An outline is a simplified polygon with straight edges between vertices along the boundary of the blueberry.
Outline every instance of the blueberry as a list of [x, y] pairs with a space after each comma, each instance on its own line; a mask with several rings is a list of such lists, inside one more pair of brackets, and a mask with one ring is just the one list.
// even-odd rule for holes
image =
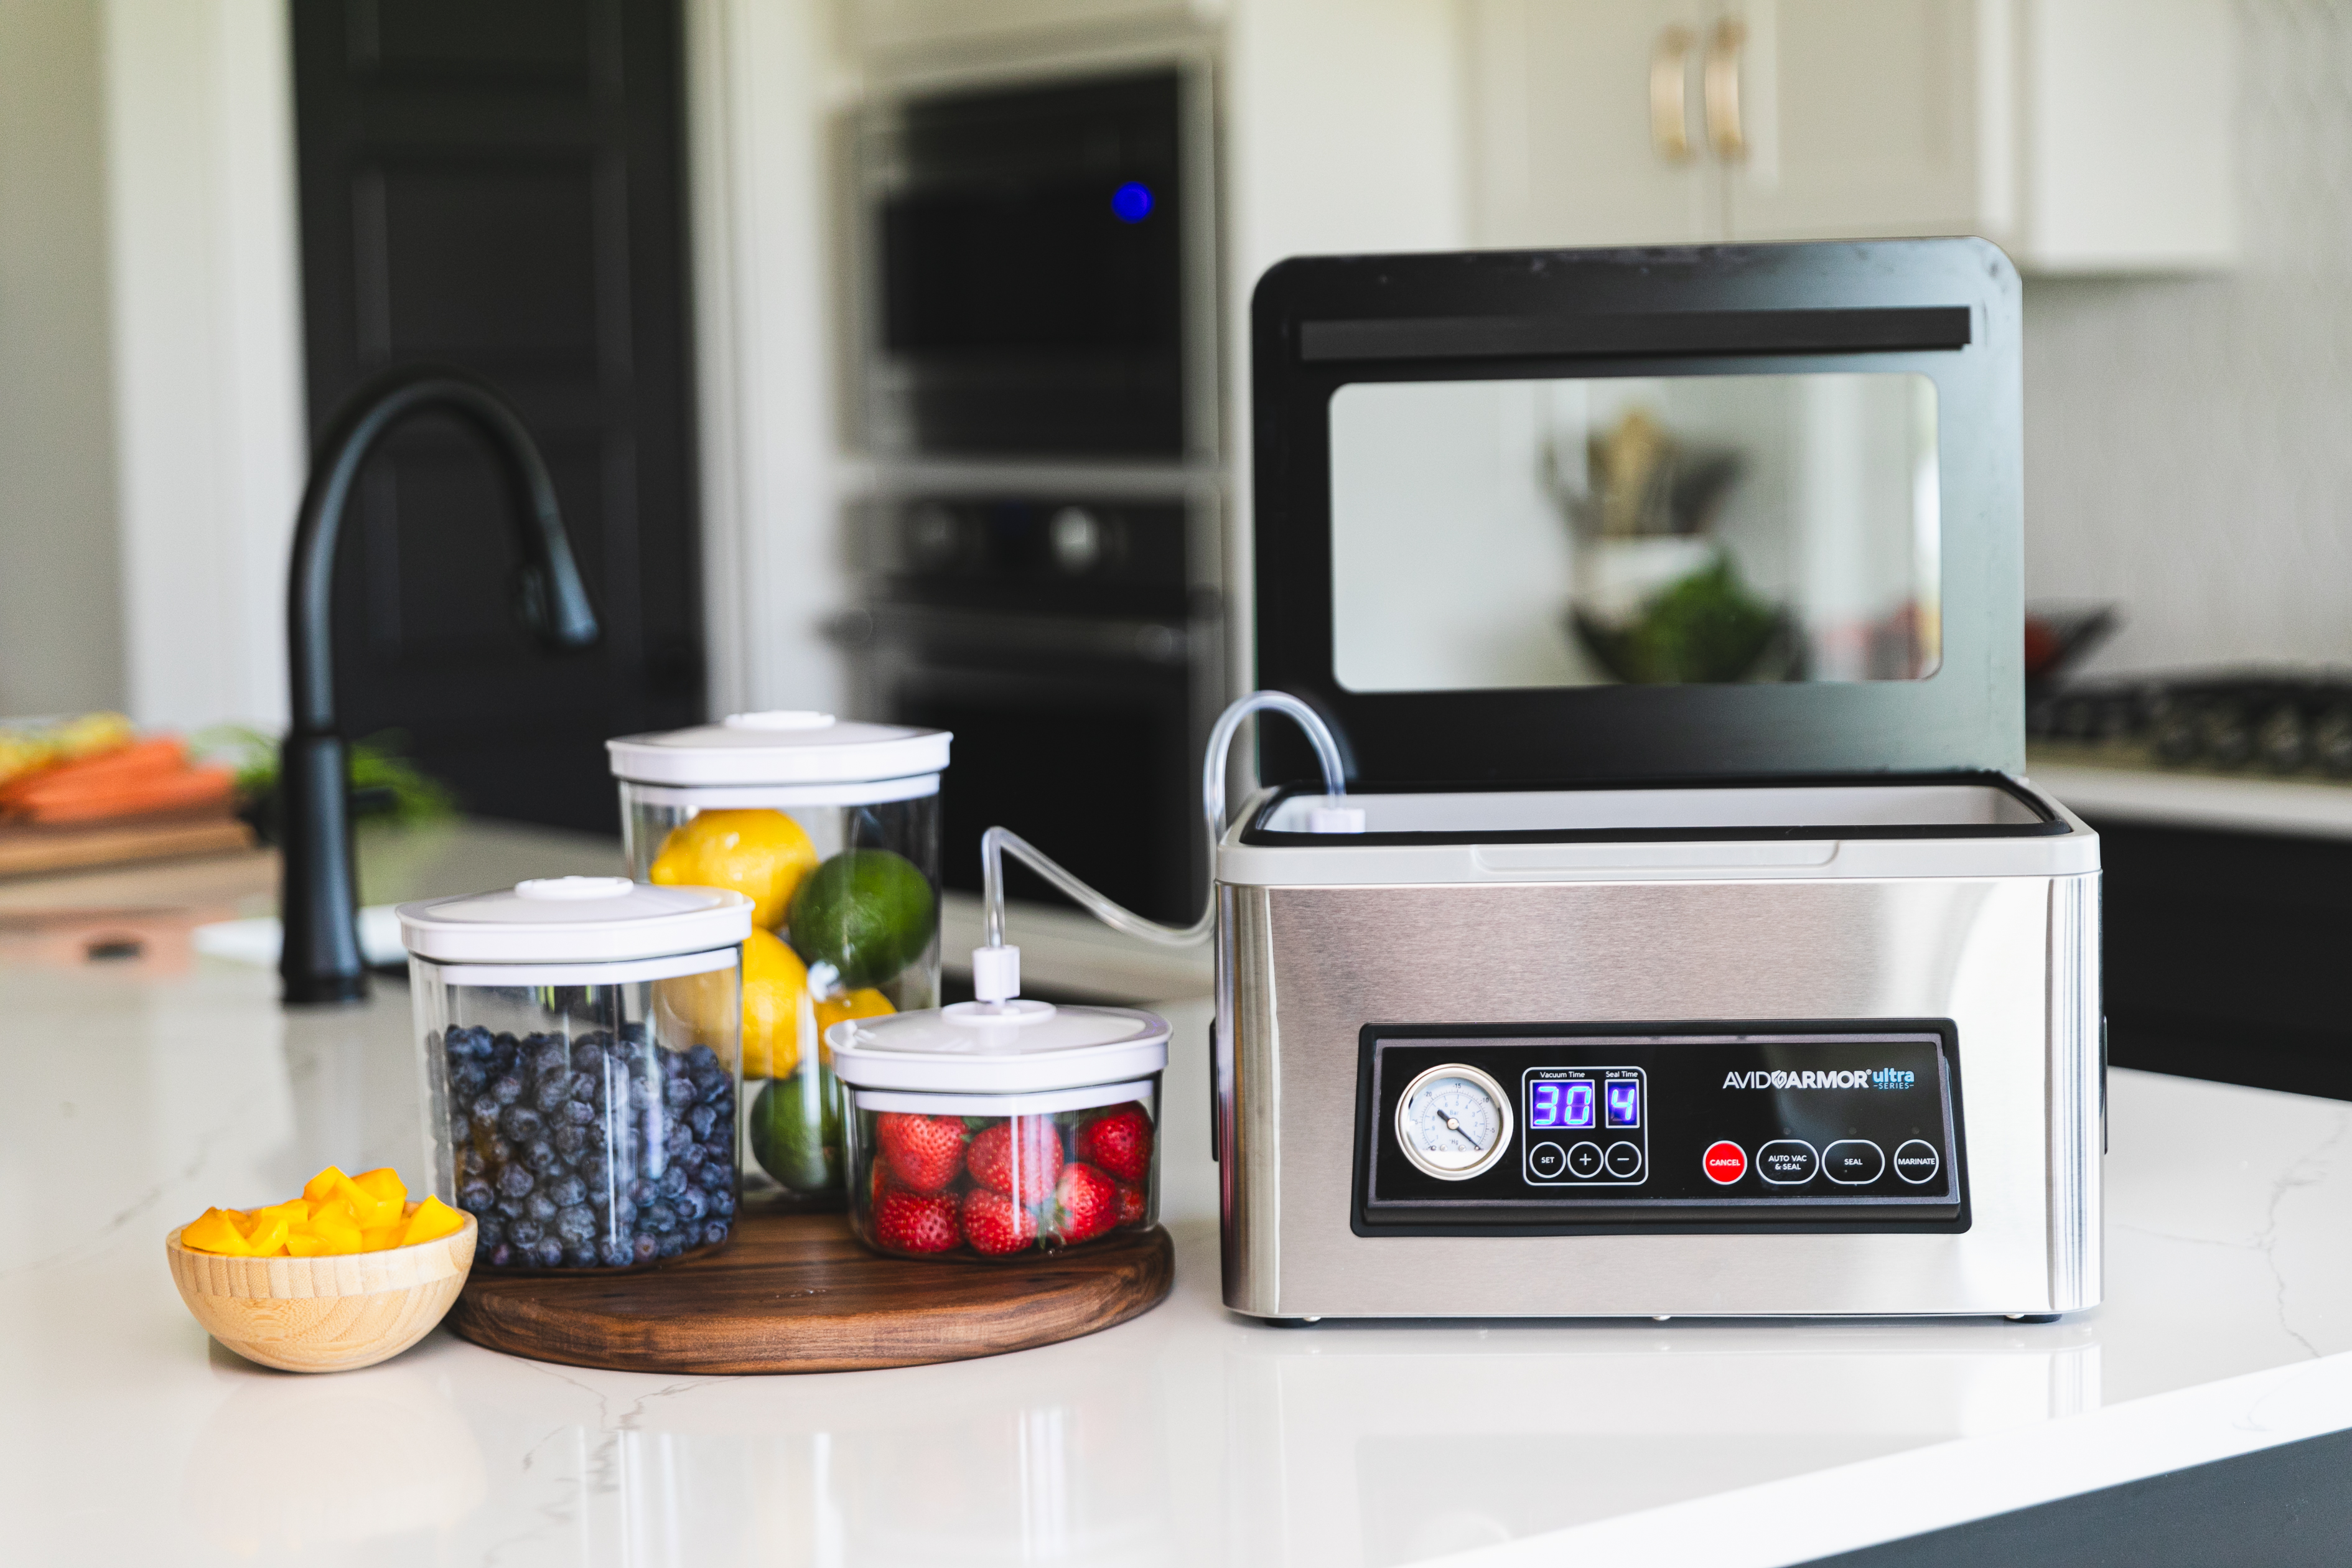
[[506, 1108], [499, 1120], [500, 1130], [509, 1138], [518, 1143], [526, 1143], [541, 1135], [545, 1125], [545, 1120], [539, 1111], [525, 1105], [517, 1104]]
[[597, 1227], [594, 1217], [583, 1204], [560, 1209], [555, 1215], [555, 1233], [568, 1244], [583, 1244], [593, 1237]]
[[497, 1179], [498, 1191], [504, 1196], [519, 1199], [530, 1193], [536, 1184], [532, 1173], [519, 1163], [509, 1163], [502, 1167]]
[[640, 1205], [652, 1202], [658, 1194], [658, 1190], [653, 1180], [643, 1176], [638, 1176], [630, 1182], [626, 1189], [627, 1196]]
[[541, 1237], [532, 1250], [532, 1259], [539, 1267], [550, 1268], [562, 1267], [566, 1249], [562, 1242], [551, 1237]]
[[569, 1206], [584, 1203], [586, 1198], [586, 1184], [578, 1175], [566, 1173], [559, 1175], [545, 1186], [546, 1194], [559, 1206]]
[[570, 1054], [570, 1066], [576, 1074], [597, 1075], [602, 1073], [606, 1055], [604, 1043], [605, 1037], [601, 1031], [587, 1036], [575, 1042]]
[[658, 1194], [665, 1198], [670, 1197], [686, 1190], [690, 1184], [687, 1173], [682, 1167], [674, 1165], [667, 1167], [656, 1179], [656, 1184]]
[[696, 1044], [684, 1053], [683, 1059], [689, 1068], [703, 1071], [723, 1071], [719, 1058], [711, 1047], [706, 1044]]
[[449, 1074], [449, 1084], [454, 1094], [461, 1096], [468, 1105], [478, 1096], [488, 1082], [488, 1074], [480, 1064], [468, 1060], [464, 1060], [453, 1065]]
[[459, 1149], [457, 1157], [457, 1172], [461, 1181], [478, 1179], [483, 1175], [485, 1169], [485, 1162], [480, 1152], [469, 1143]]
[[528, 1056], [533, 1072], [543, 1081], [551, 1077], [560, 1077], [568, 1070], [571, 1053], [562, 1041], [551, 1037], [534, 1037], [541, 1041]]
[[634, 1262], [641, 1264], [652, 1261], [657, 1254], [657, 1244], [654, 1237], [640, 1233], [632, 1238], [631, 1246]]
[[686, 1238], [673, 1231], [658, 1237], [656, 1246], [656, 1256], [665, 1258], [676, 1258], [684, 1250], [687, 1244]]
[[652, 1091], [644, 1079], [633, 1077], [628, 1080], [625, 1091], [626, 1103], [633, 1113], [641, 1111], [652, 1100]]
[[574, 1126], [566, 1125], [557, 1127], [551, 1135], [549, 1141], [559, 1156], [568, 1163], [575, 1163], [589, 1147], [589, 1136], [586, 1130]]
[[697, 1141], [707, 1140], [718, 1119], [717, 1112], [711, 1105], [707, 1103], [695, 1106], [687, 1112], [684, 1120]]
[[478, 1179], [463, 1184], [458, 1190], [457, 1204], [460, 1208], [478, 1215], [489, 1212], [495, 1203], [495, 1195], [489, 1184]]
[[488, 1086], [488, 1094], [502, 1107], [513, 1104], [522, 1095], [524, 1087], [520, 1079], [509, 1072], [494, 1079]]
[[491, 1213], [478, 1216], [478, 1246], [492, 1247], [505, 1239], [507, 1223], [502, 1216]]
[[572, 1080], [568, 1073], [560, 1072], [554, 1075], [540, 1078], [531, 1092], [530, 1103], [543, 1114], [552, 1114], [572, 1100]]
[[522, 1163], [535, 1173], [541, 1176], [551, 1177], [562, 1173], [565, 1167], [562, 1158], [549, 1141], [542, 1139], [532, 1142], [522, 1152]]
[[510, 1197], [501, 1196], [497, 1201], [497, 1212], [509, 1222], [527, 1217], [528, 1199], [521, 1196]]
[[677, 1213], [666, 1203], [652, 1203], [641, 1208], [638, 1222], [641, 1230], [656, 1235], [663, 1235], [674, 1231], [677, 1223]]
[[639, 1205], [624, 1195], [614, 1203], [613, 1212], [613, 1225], [616, 1231], [629, 1231], [635, 1227], [639, 1215]]
[[504, 1242], [491, 1248], [485, 1261], [492, 1267], [503, 1268], [510, 1266], [514, 1260], [514, 1249]]
[[635, 1261], [635, 1249], [629, 1238], [620, 1236], [613, 1236], [605, 1238], [598, 1247], [598, 1256], [605, 1266], [614, 1268], [626, 1267]]
[[474, 1100], [468, 1118], [470, 1124], [477, 1133], [487, 1136], [496, 1131], [503, 1108], [494, 1095], [487, 1093]]
[[551, 1221], [556, 1214], [558, 1206], [544, 1191], [535, 1191], [524, 1199], [525, 1211], [529, 1217], [544, 1225]]
[[568, 1244], [564, 1248], [562, 1256], [563, 1266], [578, 1268], [596, 1267], [598, 1260], [597, 1248], [591, 1243]]
[[733, 1215], [737, 1206], [737, 1199], [730, 1185], [710, 1192], [708, 1195], [709, 1209], [711, 1214], [723, 1219]]
[[600, 1187], [604, 1184], [609, 1169], [609, 1163], [604, 1151], [591, 1143], [573, 1162], [574, 1168], [583, 1180]]
[[682, 1077], [667, 1079], [663, 1091], [664, 1102], [673, 1110], [681, 1110], [694, 1103], [698, 1096], [698, 1090], [691, 1081]]
[[672, 1198], [670, 1205], [680, 1222], [689, 1227], [697, 1226], [706, 1218], [709, 1211], [709, 1199], [699, 1189], [689, 1187]]
[[527, 1247], [536, 1244], [544, 1234], [544, 1226], [541, 1221], [531, 1218], [518, 1218], [509, 1222], [506, 1227], [508, 1239], [519, 1247]]
[[584, 1128], [601, 1120], [598, 1111], [593, 1101], [576, 1099], [562, 1104], [556, 1120], [558, 1125]]
[[707, 1224], [702, 1230], [703, 1240], [706, 1245], [716, 1246], [723, 1245], [727, 1241], [730, 1228], [726, 1223], [714, 1221]]
[[514, 1159], [514, 1149], [512, 1143], [503, 1136], [494, 1134], [481, 1147], [486, 1162], [492, 1166], [501, 1166]]

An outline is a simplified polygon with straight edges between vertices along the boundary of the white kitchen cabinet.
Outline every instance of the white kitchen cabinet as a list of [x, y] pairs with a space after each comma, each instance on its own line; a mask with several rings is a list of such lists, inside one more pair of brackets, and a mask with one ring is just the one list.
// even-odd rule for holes
[[1468, 0], [1473, 229], [1481, 245], [1569, 246], [1979, 233], [2003, 245], [2024, 268], [2047, 271], [2132, 271], [2225, 266], [2233, 256], [2234, 31], [2226, 0]]

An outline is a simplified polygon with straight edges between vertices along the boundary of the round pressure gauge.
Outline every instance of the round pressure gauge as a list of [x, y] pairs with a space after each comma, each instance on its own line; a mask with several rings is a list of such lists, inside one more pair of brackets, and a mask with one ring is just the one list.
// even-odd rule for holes
[[1444, 1180], [1465, 1180], [1493, 1168], [1508, 1148], [1515, 1127], [1510, 1098], [1498, 1082], [1486, 1072], [1467, 1065], [1447, 1064], [1426, 1069], [1409, 1083], [1397, 1106], [1396, 1129], [1399, 1144], [1409, 1161], [1421, 1171]]

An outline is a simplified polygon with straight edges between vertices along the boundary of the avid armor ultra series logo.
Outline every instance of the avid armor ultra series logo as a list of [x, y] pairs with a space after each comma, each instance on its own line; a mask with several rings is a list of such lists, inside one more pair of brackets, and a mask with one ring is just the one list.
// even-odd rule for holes
[[1915, 1086], [1916, 1075], [1907, 1069], [1885, 1068], [1832, 1071], [1805, 1070], [1796, 1071], [1758, 1069], [1727, 1073], [1722, 1088], [1747, 1089], [1907, 1089]]

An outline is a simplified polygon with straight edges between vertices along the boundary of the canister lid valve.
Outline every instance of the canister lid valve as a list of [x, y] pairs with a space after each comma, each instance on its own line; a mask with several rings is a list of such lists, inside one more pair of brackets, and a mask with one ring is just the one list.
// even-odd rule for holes
[[1020, 993], [1020, 949], [1015, 945], [982, 945], [972, 950], [972, 982], [975, 998], [982, 1004], [999, 1004], [1017, 997]]

